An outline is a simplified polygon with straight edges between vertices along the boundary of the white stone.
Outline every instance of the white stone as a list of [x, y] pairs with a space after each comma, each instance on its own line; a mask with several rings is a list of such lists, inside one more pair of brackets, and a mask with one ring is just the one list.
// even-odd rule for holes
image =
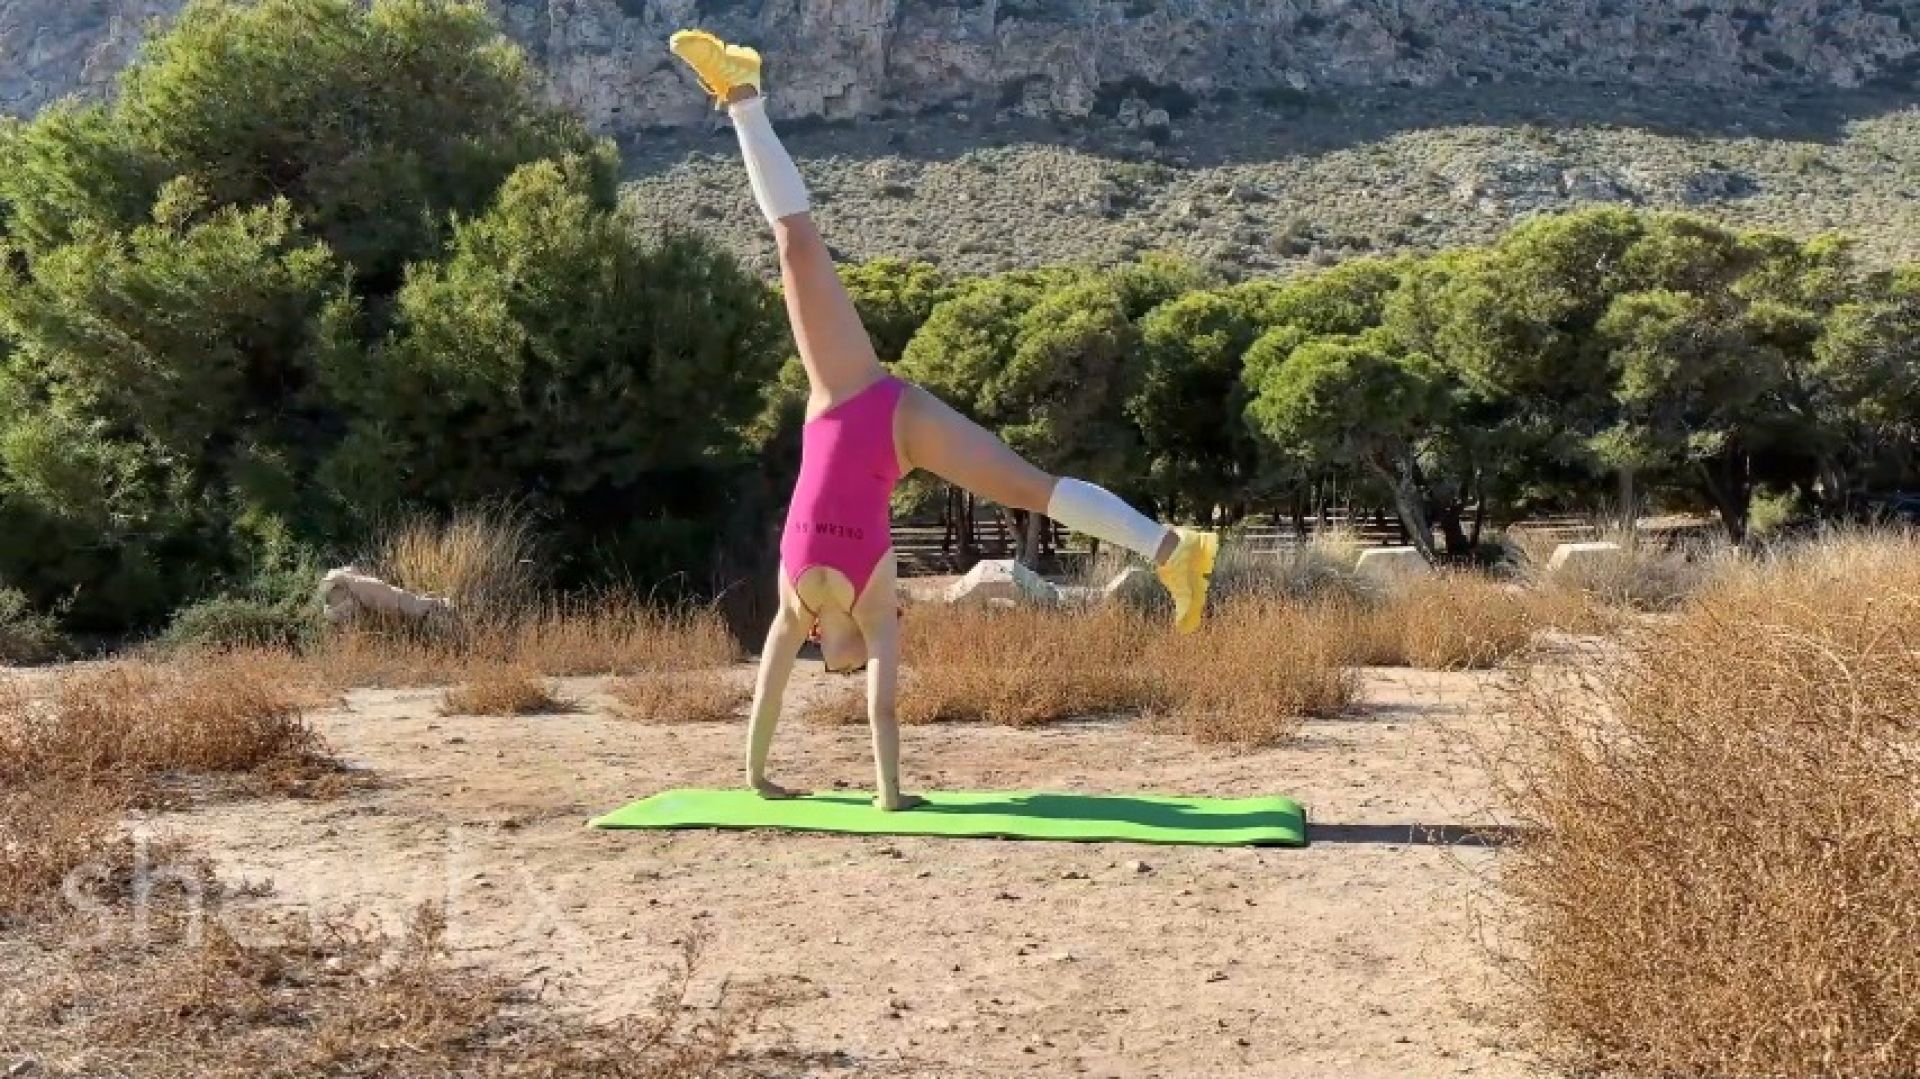
[[1556, 574], [1569, 571], [1578, 571], [1610, 562], [1624, 555], [1623, 548], [1616, 542], [1576, 542], [1560, 544], [1551, 555], [1547, 566], [1548, 572]]
[[1395, 546], [1368, 548], [1361, 553], [1356, 563], [1355, 574], [1362, 581], [1376, 584], [1389, 585], [1433, 574], [1433, 567], [1415, 546]]
[[387, 583], [352, 566], [331, 569], [322, 578], [316, 596], [324, 608], [327, 621], [331, 624], [341, 624], [362, 613], [396, 614], [415, 620], [451, 613], [452, 607], [447, 599], [410, 592]]
[[1157, 578], [1150, 570], [1139, 566], [1129, 566], [1116, 575], [1101, 591], [1108, 602], [1140, 603], [1150, 601], [1162, 594], [1162, 587]]
[[975, 603], [996, 605], [1029, 604], [1049, 604], [1059, 601], [1058, 591], [1052, 584], [1030, 569], [1011, 559], [982, 561], [947, 590], [946, 601], [953, 604]]

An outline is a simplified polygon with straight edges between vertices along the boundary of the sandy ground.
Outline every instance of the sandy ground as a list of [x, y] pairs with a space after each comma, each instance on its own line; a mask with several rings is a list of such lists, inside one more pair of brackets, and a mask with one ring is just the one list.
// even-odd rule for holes
[[[1309, 805], [1315, 842], [1304, 850], [1212, 849], [755, 833], [593, 832], [583, 820], [660, 788], [737, 782], [741, 725], [648, 725], [611, 717], [592, 682], [565, 683], [584, 706], [574, 715], [504, 719], [440, 716], [438, 691], [358, 692], [315, 720], [338, 754], [380, 782], [341, 801], [224, 803], [145, 822], [193, 836], [212, 848], [227, 877], [273, 882], [265, 903], [289, 918], [351, 906], [398, 923], [420, 900], [445, 902], [456, 953], [523, 979], [547, 1000], [609, 1018], [647, 1005], [689, 933], [706, 940], [694, 998], [708, 1004], [729, 984], [776, 983], [796, 999], [776, 1014], [809, 1074], [899, 1076], [1520, 1076], [1535, 1069], [1496, 1002], [1506, 983], [1483, 938], [1493, 852], [1412, 840], [1409, 825], [1485, 825], [1491, 799], [1470, 738], [1485, 727], [1491, 676], [1369, 671], [1365, 707], [1350, 718], [1311, 724], [1295, 745], [1252, 753], [1208, 748], [1119, 721], [1025, 731], [969, 726], [909, 729], [904, 743], [910, 788], [1036, 788], [1108, 793], [1291, 794]], [[865, 730], [787, 723], [777, 746], [777, 779], [801, 785], [866, 787], [872, 771]], [[795, 697], [830, 689], [821, 674], [801, 673]]]

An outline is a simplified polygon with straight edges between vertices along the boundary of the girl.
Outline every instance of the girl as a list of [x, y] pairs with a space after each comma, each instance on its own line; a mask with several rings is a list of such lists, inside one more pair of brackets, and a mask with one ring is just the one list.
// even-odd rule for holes
[[783, 697], [797, 654], [816, 625], [827, 669], [848, 672], [867, 664], [869, 711], [878, 782], [875, 804], [888, 811], [911, 808], [924, 800], [899, 791], [896, 700], [900, 663], [895, 561], [890, 542], [889, 498], [899, 479], [918, 467], [1002, 506], [1036, 513], [1150, 559], [1173, 600], [1177, 630], [1192, 633], [1201, 620], [1219, 542], [1213, 534], [1165, 528], [1097, 485], [1047, 474], [923, 389], [897, 379], [881, 366], [814, 222], [802, 178], [771, 127], [760, 91], [762, 58], [752, 49], [726, 44], [705, 31], [675, 33], [669, 46], [732, 117], [753, 195], [776, 235], [788, 317], [810, 385], [801, 469], [781, 541], [780, 603], [761, 655], [750, 719], [747, 768], [750, 785], [765, 798], [790, 798], [802, 794], [769, 781], [765, 769]]

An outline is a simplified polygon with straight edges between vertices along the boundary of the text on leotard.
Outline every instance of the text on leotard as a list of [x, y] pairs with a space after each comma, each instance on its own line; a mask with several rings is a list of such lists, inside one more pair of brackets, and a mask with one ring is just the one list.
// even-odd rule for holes
[[789, 530], [797, 534], [808, 534], [857, 540], [864, 540], [864, 529], [825, 522], [810, 522], [801, 521], [792, 523]]

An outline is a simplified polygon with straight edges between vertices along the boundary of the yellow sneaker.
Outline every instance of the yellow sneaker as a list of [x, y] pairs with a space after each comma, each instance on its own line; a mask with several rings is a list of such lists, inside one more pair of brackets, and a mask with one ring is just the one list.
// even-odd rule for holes
[[1199, 628], [1206, 604], [1210, 583], [1219, 548], [1219, 539], [1216, 534], [1180, 529], [1177, 549], [1164, 564], [1156, 568], [1156, 575], [1172, 596], [1175, 609], [1175, 629], [1181, 633], [1193, 633]]
[[748, 86], [760, 91], [762, 58], [753, 48], [726, 44], [713, 34], [698, 30], [685, 30], [674, 33], [670, 40], [670, 51], [690, 67], [705, 89], [714, 96], [717, 105], [724, 105], [731, 91], [738, 86]]

